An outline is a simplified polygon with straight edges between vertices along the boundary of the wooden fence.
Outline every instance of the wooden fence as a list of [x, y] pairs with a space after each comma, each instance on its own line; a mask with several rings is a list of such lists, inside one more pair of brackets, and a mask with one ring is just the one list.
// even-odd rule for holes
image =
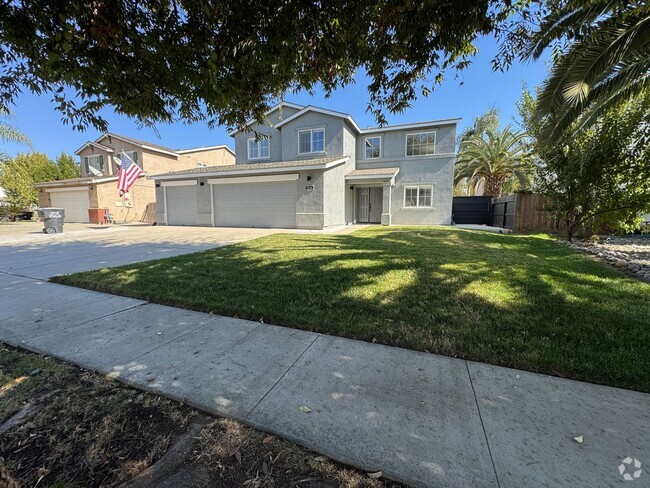
[[529, 193], [519, 193], [514, 195], [499, 198], [495, 198], [492, 202], [492, 225], [511, 229], [516, 232], [552, 232], [560, 230], [562, 226], [558, 220], [549, 212], [543, 209], [548, 199], [541, 195]]

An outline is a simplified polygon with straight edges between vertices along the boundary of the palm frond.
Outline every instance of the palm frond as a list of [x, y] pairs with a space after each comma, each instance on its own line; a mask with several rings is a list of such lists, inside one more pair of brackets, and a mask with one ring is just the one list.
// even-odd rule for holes
[[24, 134], [14, 127], [3, 121], [0, 121], [0, 140], [5, 143], [16, 143], [30, 145], [30, 139]]

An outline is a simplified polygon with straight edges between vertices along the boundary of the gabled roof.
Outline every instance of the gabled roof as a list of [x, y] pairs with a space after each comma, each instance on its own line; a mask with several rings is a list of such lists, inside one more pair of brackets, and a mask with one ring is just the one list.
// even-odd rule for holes
[[360, 134], [376, 133], [396, 130], [413, 129], [452, 124], [459, 122], [462, 118], [456, 118], [435, 120], [406, 124], [389, 125], [380, 127], [361, 129], [351, 116], [346, 113], [331, 110], [309, 105], [291, 116], [281, 121], [273, 126], [277, 129], [283, 125], [309, 112], [314, 112], [342, 118], [351, 124], [354, 129]]
[[284, 119], [274, 126], [276, 129], [289, 122], [299, 117], [308, 112], [315, 112], [342, 118], [348, 121], [358, 132], [362, 132], [359, 127], [349, 114], [344, 113], [310, 105], [303, 108], [303, 109], [289, 117]]
[[[292, 108], [298, 110], [303, 110], [304, 106], [288, 102], [282, 101], [274, 106], [266, 112], [265, 111], [265, 116], [267, 116], [275, 111], [280, 109], [286, 107]], [[256, 119], [249, 119], [244, 126], [248, 126], [256, 122]], [[231, 137], [232, 136], [241, 130], [239, 129], [234, 129], [228, 133]]]
[[177, 152], [173, 149], [163, 146], [154, 144], [144, 141], [125, 136], [120, 135], [108, 132], [100, 136], [95, 142], [98, 143], [105, 138], [114, 138], [141, 147], [141, 148], [174, 156], [177, 156]]
[[200, 167], [150, 176], [149, 179], [160, 180], [181, 179], [189, 177], [206, 176], [224, 176], [250, 174], [279, 173], [298, 170], [327, 169], [339, 165], [349, 160], [349, 156], [345, 157], [336, 157], [263, 163], [226, 165], [207, 167]]
[[98, 143], [98, 142], [89, 141], [85, 143], [85, 144], [75, 151], [75, 154], [79, 154], [82, 151], [87, 147], [91, 146], [107, 152], [114, 152], [113, 149], [107, 146]]
[[211, 146], [182, 149], [174, 151], [179, 154], [186, 154], [199, 152], [211, 150], [222, 149], [226, 150], [235, 155], [234, 151], [225, 145], [217, 145], [215, 146]]

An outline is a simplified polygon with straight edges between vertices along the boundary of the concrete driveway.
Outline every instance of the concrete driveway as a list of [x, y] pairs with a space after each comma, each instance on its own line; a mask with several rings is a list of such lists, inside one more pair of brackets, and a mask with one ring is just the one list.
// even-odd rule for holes
[[96, 226], [84, 224], [66, 224], [64, 233], [59, 235], [46, 235], [41, 232], [41, 225], [33, 222], [0, 225], [0, 272], [31, 278], [46, 279], [52, 276], [114, 266], [190, 253], [244, 241], [284, 231], [279, 229], [176, 227], [141, 225], [109, 226]]

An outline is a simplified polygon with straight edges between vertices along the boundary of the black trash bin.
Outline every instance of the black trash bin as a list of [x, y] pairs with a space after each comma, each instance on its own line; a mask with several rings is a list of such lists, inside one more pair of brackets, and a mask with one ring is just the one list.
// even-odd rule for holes
[[39, 218], [43, 221], [44, 225], [43, 232], [48, 234], [61, 233], [63, 232], [63, 228], [65, 213], [64, 209], [58, 208], [41, 208], [37, 210]]

